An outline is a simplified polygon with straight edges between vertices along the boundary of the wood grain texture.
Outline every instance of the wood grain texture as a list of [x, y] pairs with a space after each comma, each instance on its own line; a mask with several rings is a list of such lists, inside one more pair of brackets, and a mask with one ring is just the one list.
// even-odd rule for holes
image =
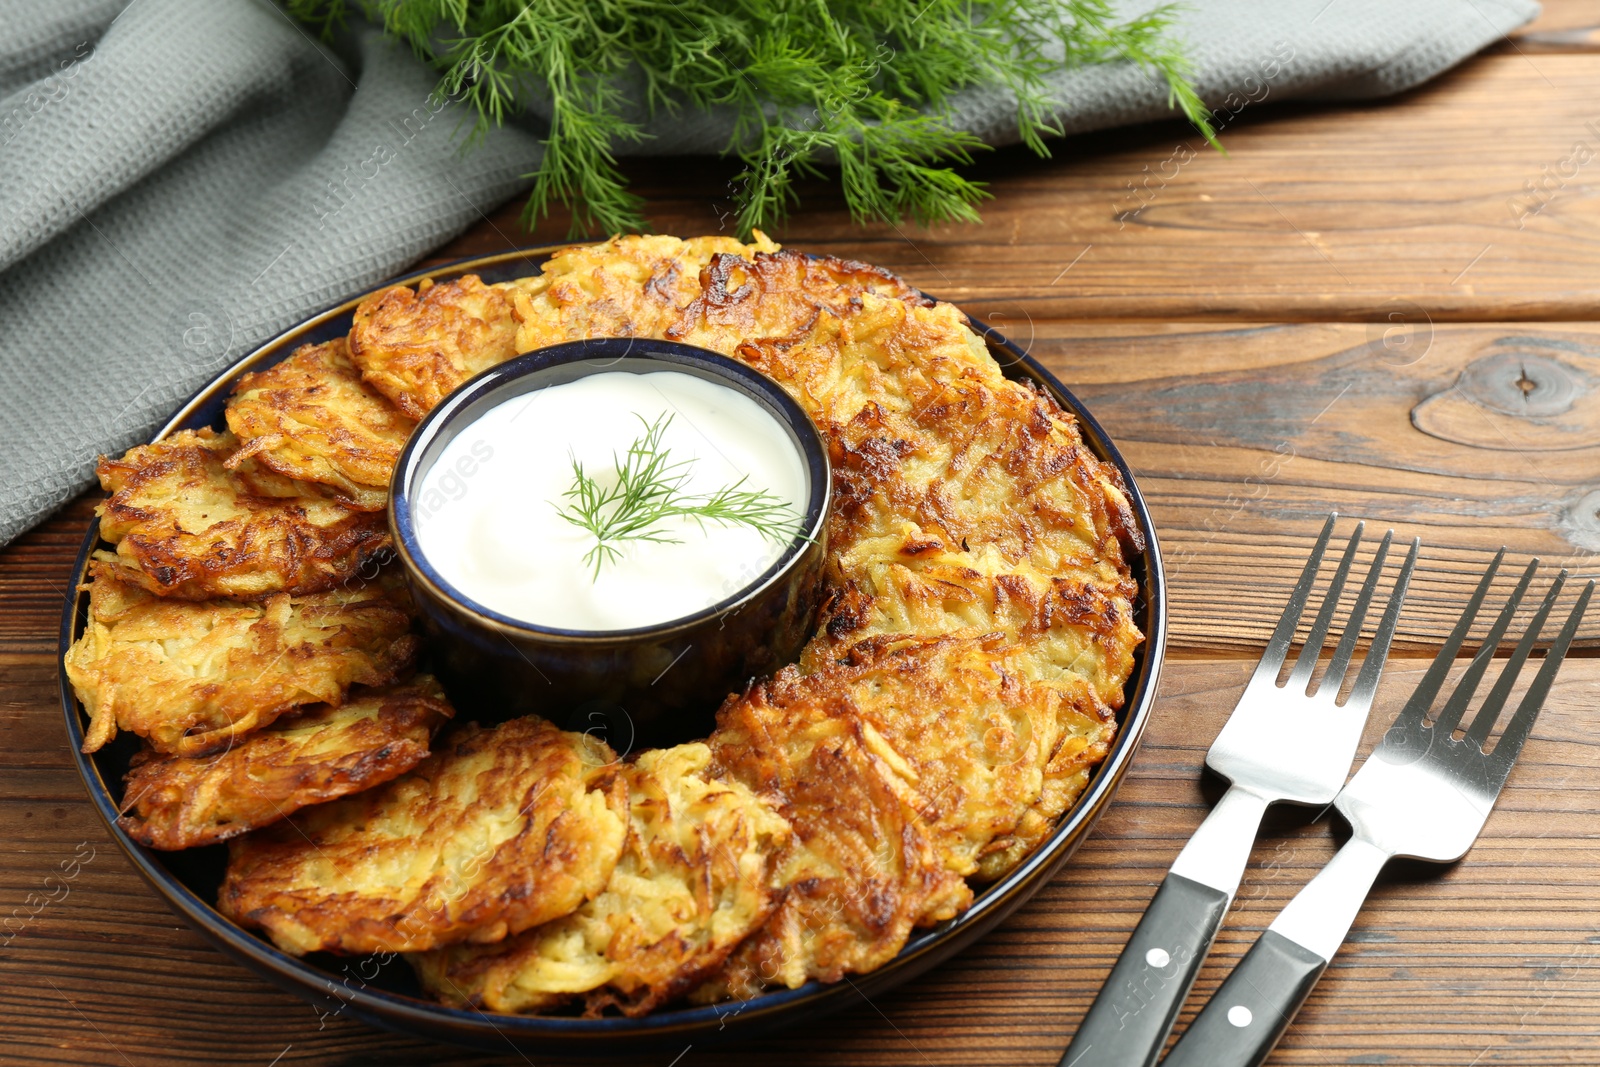
[[[1383, 321], [1390, 311], [1416, 306], [1436, 320], [1569, 320], [1600, 316], [1600, 198], [1593, 194], [1600, 161], [1600, 108], [1593, 97], [1600, 57], [1588, 54], [1482, 56], [1399, 98], [1353, 108], [1276, 103], [1269, 88], [1224, 129], [1227, 156], [1207, 150], [1182, 125], [1162, 124], [1069, 139], [1046, 161], [1017, 148], [988, 154], [971, 170], [994, 194], [979, 225], [856, 228], [830, 184], [810, 183], [801, 188], [804, 208], [773, 236], [809, 251], [859, 257], [900, 272], [920, 288], [986, 316], [1284, 321]], [[714, 233], [728, 225], [726, 191], [737, 168], [712, 159], [648, 159], [626, 164], [655, 229], [671, 233]], [[439, 254], [439, 262], [531, 241], [517, 223], [520, 206], [512, 203]], [[560, 215], [538, 227], [537, 241], [563, 240], [568, 220]], [[1578, 143], [1587, 145], [1593, 161], [1565, 163]]]
[[55, 647], [62, 606], [71, 581], [72, 566], [101, 493], [87, 493], [62, 508], [44, 522], [0, 550], [0, 653], [45, 650]]
[[[1127, 457], [1149, 502], [1169, 568], [1172, 642], [1180, 649], [1261, 648], [1329, 510], [1365, 520], [1374, 536], [1392, 527], [1401, 543], [1419, 536], [1425, 545], [1397, 640], [1412, 647], [1438, 646], [1496, 548], [1508, 546], [1508, 571], [1539, 557], [1551, 568], [1568, 567], [1576, 578], [1600, 577], [1600, 330], [1585, 324], [1430, 325], [1425, 321], [1378, 328], [1355, 324], [1258, 325], [1005, 323], [1086, 403]], [[1584, 622], [1581, 644], [1600, 646], [1599, 618]]]
[[[1357, 928], [1271, 1062], [1278, 1064], [1591, 1064], [1600, 1025], [1600, 925], [1592, 909], [1592, 887], [1600, 878], [1600, 810], [1593, 708], [1600, 691], [1600, 660], [1571, 660], [1477, 848], [1457, 867], [1400, 866], [1384, 876]], [[7, 1009], [0, 1017], [0, 1054], [7, 1063], [250, 1064], [413, 1063], [552, 1064], [550, 1057], [481, 1057], [387, 1036], [278, 992], [216, 953], [176, 920], [139, 880], [81, 797], [52, 705], [54, 664], [48, 656], [0, 657], [1, 740], [10, 765], [0, 788], [0, 830], [12, 852], [0, 875], [1, 916], [38, 910], [0, 950]], [[1162, 706], [1114, 805], [1068, 869], [992, 936], [938, 971], [844, 1015], [776, 1038], [722, 1049], [694, 1047], [678, 1067], [746, 1064], [1053, 1064], [1172, 859], [1220, 790], [1198, 773], [1204, 752], [1248, 678], [1247, 660], [1174, 661], [1164, 677]], [[1272, 815], [1198, 991], [1210, 992], [1289, 897], [1331, 855], [1338, 837], [1309, 811], [1287, 809]], [[1364, 745], [1374, 743], [1426, 665], [1403, 657], [1390, 664]], [[64, 860], [93, 851], [74, 879], [46, 882]], [[667, 1064], [681, 1049], [667, 1049], [636, 1062]]]

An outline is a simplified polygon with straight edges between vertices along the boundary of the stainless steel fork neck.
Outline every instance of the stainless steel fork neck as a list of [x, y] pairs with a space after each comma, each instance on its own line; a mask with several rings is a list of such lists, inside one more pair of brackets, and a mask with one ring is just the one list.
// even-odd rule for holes
[[1358, 834], [1350, 839], [1333, 858], [1272, 922], [1269, 928], [1317, 954], [1324, 960], [1331, 960], [1346, 937], [1377, 876], [1393, 854]]
[[1212, 810], [1178, 856], [1170, 872], [1225, 892], [1231, 898], [1236, 892], [1249, 859], [1250, 852], [1266, 807], [1278, 798], [1235, 783]]

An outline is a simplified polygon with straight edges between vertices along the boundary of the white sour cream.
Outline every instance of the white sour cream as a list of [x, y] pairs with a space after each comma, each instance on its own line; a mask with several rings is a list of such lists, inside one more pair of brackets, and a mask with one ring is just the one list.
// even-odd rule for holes
[[681, 543], [619, 542], [620, 558], [604, 563], [597, 576], [585, 556], [596, 544], [592, 533], [563, 519], [558, 511], [572, 502], [561, 495], [573, 485], [573, 457], [603, 488], [615, 484], [614, 463], [656, 418], [671, 416], [661, 442], [673, 461], [690, 460], [684, 491], [706, 496], [745, 478], [740, 490], [765, 491], [785, 502], [797, 528], [805, 510], [807, 483], [803, 461], [787, 430], [760, 405], [731, 388], [684, 372], [603, 372], [512, 398], [484, 412], [447, 445], [413, 493], [413, 515], [422, 554], [446, 581], [475, 602], [517, 620], [546, 627], [590, 631], [631, 629], [689, 616], [733, 596], [759, 578], [786, 548], [749, 526], [671, 518], [655, 528]]

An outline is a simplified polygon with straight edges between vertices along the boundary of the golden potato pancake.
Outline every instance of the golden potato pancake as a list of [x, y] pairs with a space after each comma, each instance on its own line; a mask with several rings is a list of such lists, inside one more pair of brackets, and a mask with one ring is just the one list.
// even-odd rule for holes
[[931, 306], [932, 302], [886, 271], [857, 262], [782, 251], [758, 230], [749, 246], [721, 237], [684, 240], [661, 236], [624, 236], [602, 244], [565, 249], [544, 264], [539, 275], [508, 283], [519, 323], [516, 347], [521, 352], [569, 340], [609, 336], [654, 337], [691, 343], [730, 355], [746, 341], [763, 340], [780, 345], [802, 339], [823, 314], [846, 315], [865, 293]]
[[532, 715], [488, 729], [464, 723], [438, 742], [434, 753], [410, 772], [371, 790], [308, 808], [274, 825], [231, 840], [229, 865], [218, 895], [218, 910], [242, 925], [263, 929], [280, 948], [297, 955], [320, 950], [353, 954], [424, 951], [461, 941], [493, 942], [570, 913], [605, 888], [621, 852], [628, 824], [627, 789], [609, 748], [585, 735], [563, 731]]
[[545, 1010], [582, 995], [591, 1017], [612, 1006], [634, 1017], [687, 992], [714, 971], [742, 939], [765, 921], [780, 893], [773, 880], [773, 861], [790, 837], [789, 826], [772, 805], [738, 782], [707, 777], [710, 749], [702, 742], [647, 752], [623, 769], [631, 805], [628, 841], [604, 891], [571, 914], [493, 945], [457, 945], [409, 957], [425, 989], [446, 1003], [511, 1013]]
[[101, 537], [115, 545], [115, 552], [96, 555], [117, 575], [160, 596], [191, 600], [321, 592], [355, 576], [370, 560], [390, 547], [384, 515], [360, 511], [329, 487], [283, 477], [250, 458], [231, 470], [226, 463], [239, 445], [232, 432], [182, 431], [161, 441], [132, 449], [119, 459], [101, 458], [97, 470], [102, 486], [112, 495], [98, 507]]
[[778, 248], [759, 232], [750, 246], [726, 237], [705, 237], [686, 240], [661, 235], [619, 236], [601, 244], [563, 248], [542, 265], [539, 274], [507, 284], [517, 319], [516, 350], [521, 353], [560, 342], [597, 337], [663, 337], [688, 305], [702, 295], [702, 273], [718, 256], [747, 257]]
[[475, 274], [457, 279], [436, 284], [425, 280], [415, 290], [399, 285], [367, 298], [356, 309], [348, 339], [349, 354], [367, 382], [396, 405], [406, 416], [419, 421], [445, 396], [471, 376], [516, 354], [517, 324], [506, 287], [485, 285]]
[[780, 349], [805, 341], [811, 333], [829, 321], [853, 315], [865, 299], [893, 300], [915, 306], [931, 306], [935, 303], [886, 271], [860, 262], [784, 251], [749, 255], [726, 252], [713, 256], [699, 275], [700, 292], [664, 332], [666, 339], [688, 342], [732, 356], [744, 344], [760, 343]]
[[411, 666], [419, 641], [410, 631], [410, 604], [398, 575], [386, 574], [376, 581], [302, 597], [280, 594], [256, 602], [172, 600], [156, 597], [120, 577], [120, 572], [99, 562], [92, 564], [88, 623], [63, 660], [67, 675], [91, 719], [82, 750], [94, 753], [121, 729], [143, 736], [159, 753], [193, 756], [216, 750], [302, 705], [341, 702], [350, 685], [389, 685]]
[[734, 953], [721, 973], [696, 994], [696, 999], [752, 995], [773, 984], [795, 988], [811, 977], [829, 982], [877, 967], [897, 953], [913, 928], [953, 917], [969, 904], [972, 892], [958, 874], [948, 869], [937, 843], [937, 833], [919, 813], [902, 772], [885, 759], [884, 746], [865, 717], [856, 714], [844, 685], [809, 682], [792, 666], [740, 698], [731, 698], [718, 713], [718, 727], [709, 740], [716, 771], [775, 801], [793, 829], [793, 840], [778, 859], [778, 881], [788, 889], [772, 917]]
[[1061, 718], [1058, 694], [1052, 687], [1028, 681], [1020, 663], [1027, 651], [1007, 644], [1004, 634], [978, 634], [926, 638], [888, 637], [856, 643], [845, 660], [809, 674], [783, 671], [769, 684], [768, 699], [781, 705], [832, 705], [831, 713], [856, 717], [869, 749], [895, 773], [900, 794], [927, 829], [946, 871], [965, 877], [976, 873], [980, 857], [993, 839], [1012, 830], [1042, 792], [1044, 767], [1058, 747]]
[[1096, 697], [1086, 680], [1070, 675], [1052, 684], [1060, 698], [1058, 705], [1062, 738], [1043, 772], [1041, 793], [1012, 830], [993, 839], [982, 852], [975, 880], [990, 881], [1000, 879], [1024, 859], [1056, 828], [1056, 823], [1088, 785], [1092, 773], [1108, 755], [1115, 732], [1114, 713]]
[[391, 473], [415, 423], [366, 382], [349, 358], [344, 338], [323, 344], [303, 346], [285, 360], [264, 371], [243, 376], [226, 406], [226, 423], [241, 445], [224, 463], [232, 471], [251, 458], [278, 474], [335, 488], [357, 510], [380, 511], [386, 506]]
[[1129, 619], [1127, 605], [1103, 589], [1061, 578], [1048, 583], [1025, 568], [1010, 570], [990, 552], [971, 560], [944, 561], [936, 550], [911, 566], [883, 562], [868, 567], [866, 581], [854, 582], [826, 606], [824, 634], [837, 633], [843, 638], [819, 637], [803, 653], [802, 664], [825, 664], [842, 655], [849, 661], [859, 646], [900, 639], [898, 635], [996, 631], [1007, 636], [1006, 669], [1035, 687], [1055, 693], [1057, 746], [1044, 768], [1039, 797], [1017, 828], [1005, 833], [982, 851], [977, 878], [990, 881], [1003, 875], [1052, 829], [1055, 822], [1087, 784], [1091, 771], [1107, 756], [1117, 728], [1111, 701], [1121, 701], [1121, 685], [1131, 668], [1138, 632]]
[[824, 638], [813, 642], [803, 653], [803, 663], [822, 663], [843, 655], [852, 643], [903, 634], [933, 635], [961, 632], [1002, 632], [1015, 644], [1015, 667], [1030, 681], [1060, 686], [1086, 680], [1107, 711], [1122, 701], [1122, 684], [1133, 667], [1133, 651], [1142, 637], [1132, 620], [1131, 590], [1084, 573], [1051, 576], [1025, 563], [1011, 564], [990, 545], [979, 551], [952, 551], [909, 524], [899, 539], [841, 554], [838, 592], [824, 605]]
[[436, 680], [420, 675], [407, 684], [352, 693], [344, 705], [316, 705], [247, 736], [220, 754], [204, 757], [164, 756], [148, 750], [136, 755], [125, 778], [123, 812], [117, 823], [134, 839], [155, 849], [174, 850], [213, 844], [277, 821], [299, 809], [373, 787], [406, 772], [426, 758], [433, 733], [454, 714]]

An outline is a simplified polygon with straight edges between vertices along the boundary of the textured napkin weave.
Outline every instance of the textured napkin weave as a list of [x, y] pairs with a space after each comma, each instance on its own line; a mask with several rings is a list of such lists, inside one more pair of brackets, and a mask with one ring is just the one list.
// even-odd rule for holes
[[[541, 155], [538, 109], [518, 127], [498, 130], [467, 154], [460, 153], [460, 109], [430, 102], [435, 76], [408, 51], [361, 27], [327, 50], [266, 0], [0, 0], [0, 544], [8, 541], [91, 482], [94, 458], [146, 440], [174, 409], [232, 362], [293, 323], [390, 277], [524, 188]], [[1203, 96], [1225, 116], [1263, 98], [1355, 99], [1393, 93], [1426, 80], [1536, 15], [1529, 0], [1191, 0], [1178, 25]], [[1064, 71], [1054, 82], [1064, 126], [1074, 132], [1170, 116], [1163, 85], [1127, 64]], [[662, 154], [706, 153], [727, 147], [728, 116], [685, 113], [650, 123], [655, 138], [629, 150]], [[1002, 91], [969, 91], [956, 100], [955, 121], [997, 145], [1016, 141], [1012, 104]]]

